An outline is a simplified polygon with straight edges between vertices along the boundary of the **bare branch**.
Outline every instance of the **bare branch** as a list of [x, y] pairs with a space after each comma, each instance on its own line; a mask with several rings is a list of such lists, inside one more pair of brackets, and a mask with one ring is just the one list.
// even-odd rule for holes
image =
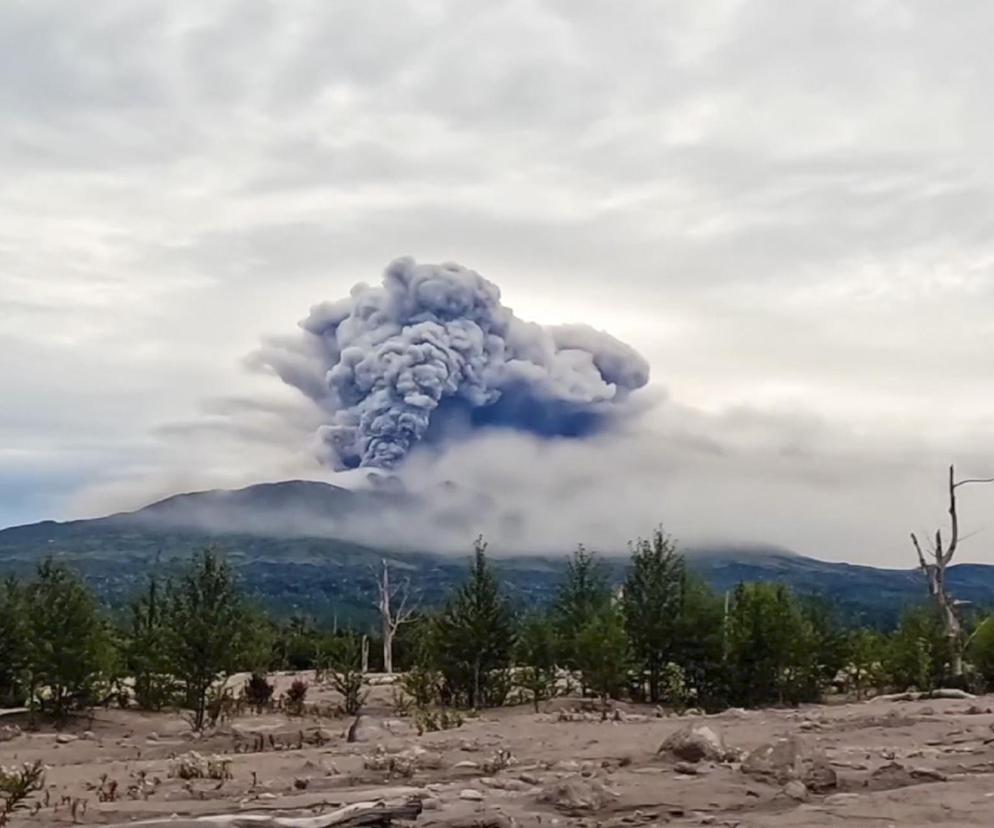
[[911, 539], [917, 552], [921, 568], [927, 571], [927, 564], [922, 549], [915, 533], [911, 532]]
[[958, 481], [954, 484], [954, 488], [958, 488], [965, 485], [972, 484], [987, 484], [994, 483], [994, 477], [990, 478], [975, 478]]

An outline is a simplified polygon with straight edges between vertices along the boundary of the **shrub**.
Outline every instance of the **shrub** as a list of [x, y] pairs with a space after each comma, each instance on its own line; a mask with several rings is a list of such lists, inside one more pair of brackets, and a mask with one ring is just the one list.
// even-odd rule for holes
[[439, 673], [421, 666], [415, 666], [401, 678], [401, 686], [406, 693], [413, 698], [415, 705], [420, 708], [425, 708], [437, 702], [439, 698], [441, 677]]
[[285, 708], [290, 715], [301, 715], [303, 711], [304, 705], [308, 690], [308, 684], [304, 681], [300, 679], [295, 679], [285, 695]]
[[31, 794], [41, 790], [44, 786], [44, 764], [39, 760], [31, 764], [25, 764], [21, 767], [0, 768], [0, 826], [7, 825], [12, 814], [25, 806], [25, 801]]
[[347, 635], [340, 640], [331, 660], [329, 679], [332, 686], [343, 698], [343, 707], [346, 714], [355, 715], [359, 713], [368, 695], [366, 689], [366, 680], [361, 668], [362, 662], [361, 645], [357, 635]]
[[243, 696], [247, 703], [260, 712], [270, 706], [275, 688], [273, 684], [267, 681], [266, 676], [256, 672], [244, 683]]

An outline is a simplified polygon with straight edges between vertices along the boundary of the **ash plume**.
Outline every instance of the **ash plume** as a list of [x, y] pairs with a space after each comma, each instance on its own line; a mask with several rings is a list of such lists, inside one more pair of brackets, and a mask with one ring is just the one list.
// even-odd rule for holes
[[648, 362], [631, 347], [604, 332], [585, 325], [545, 326], [524, 321], [502, 304], [498, 287], [473, 271], [456, 264], [426, 265], [401, 257], [386, 267], [381, 287], [357, 284], [347, 299], [315, 305], [296, 336], [269, 339], [254, 357], [255, 364], [271, 371], [315, 402], [328, 417], [318, 432], [322, 459], [337, 469], [396, 466], [417, 443], [435, 443], [482, 428], [503, 427], [541, 436], [584, 436], [602, 431], [624, 411], [629, 394], [648, 383]]

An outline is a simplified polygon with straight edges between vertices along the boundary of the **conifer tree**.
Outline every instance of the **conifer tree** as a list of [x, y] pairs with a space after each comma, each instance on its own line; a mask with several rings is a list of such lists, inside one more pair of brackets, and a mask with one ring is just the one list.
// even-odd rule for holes
[[519, 672], [518, 684], [530, 694], [535, 711], [538, 712], [540, 702], [549, 698], [554, 692], [556, 677], [556, 638], [552, 624], [546, 615], [535, 613], [528, 616], [520, 623], [515, 656]]
[[578, 665], [584, 677], [584, 683], [600, 697], [606, 710], [608, 699], [617, 697], [627, 683], [631, 663], [623, 619], [616, 606], [609, 604], [600, 609], [580, 630], [576, 640]]
[[130, 622], [124, 647], [124, 656], [127, 669], [134, 680], [134, 694], [139, 707], [148, 710], [159, 710], [168, 699], [174, 683], [166, 657], [166, 629], [164, 625], [164, 603], [161, 586], [156, 576], [152, 574], [145, 592], [129, 605]]
[[209, 692], [216, 682], [238, 669], [249, 644], [248, 635], [254, 629], [229, 567], [212, 548], [208, 548], [193, 558], [186, 572], [168, 587], [164, 609], [165, 651], [172, 671], [185, 692], [187, 703], [192, 710], [194, 729], [202, 729], [205, 724]]
[[13, 576], [0, 583], [0, 706], [19, 703], [24, 690], [21, 679], [21, 673], [26, 665], [27, 652], [24, 591]]
[[92, 702], [97, 683], [104, 677], [110, 661], [111, 649], [107, 628], [99, 612], [96, 600], [78, 577], [63, 567], [47, 559], [39, 567], [36, 578], [26, 589], [27, 662], [33, 688], [46, 687], [47, 693], [42, 706], [57, 718], [64, 718], [73, 706], [84, 706]]
[[567, 562], [565, 578], [559, 590], [553, 613], [556, 630], [560, 640], [560, 654], [565, 665], [577, 669], [577, 654], [576, 639], [583, 626], [611, 601], [611, 593], [606, 568], [594, 552], [588, 551], [582, 544]]
[[626, 580], [622, 600], [622, 611], [634, 659], [648, 675], [650, 702], [660, 701], [660, 681], [663, 668], [669, 661], [674, 661], [679, 643], [677, 634], [684, 586], [684, 563], [673, 542], [661, 529], [657, 529], [650, 539], [641, 539], [633, 545], [630, 571]]
[[513, 613], [486, 558], [486, 544], [481, 537], [477, 539], [469, 579], [448, 602], [435, 624], [435, 646], [440, 669], [448, 691], [453, 697], [472, 708], [502, 702], [501, 693], [507, 690], [506, 678], [503, 674], [509, 666], [511, 653], [515, 642]]

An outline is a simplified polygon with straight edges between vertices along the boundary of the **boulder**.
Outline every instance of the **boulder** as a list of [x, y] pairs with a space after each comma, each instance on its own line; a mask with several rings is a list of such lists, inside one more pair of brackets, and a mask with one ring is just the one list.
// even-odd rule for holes
[[385, 739], [390, 737], [391, 733], [378, 723], [371, 720], [362, 714], [358, 714], [346, 733], [346, 743], [360, 743], [381, 742]]
[[795, 780], [802, 782], [813, 792], [820, 793], [837, 788], [837, 775], [824, 753], [810, 748], [798, 735], [776, 739], [759, 746], [747, 755], [741, 766], [742, 773], [773, 784], [784, 785]]
[[613, 796], [603, 784], [595, 780], [579, 777], [569, 777], [549, 784], [539, 795], [539, 801], [550, 803], [559, 810], [570, 815], [578, 815], [592, 813], [602, 810], [612, 801]]
[[658, 750], [657, 754], [668, 754], [680, 760], [695, 763], [703, 760], [724, 761], [731, 753], [721, 733], [712, 726], [704, 724], [690, 724], [676, 731], [666, 738]]

